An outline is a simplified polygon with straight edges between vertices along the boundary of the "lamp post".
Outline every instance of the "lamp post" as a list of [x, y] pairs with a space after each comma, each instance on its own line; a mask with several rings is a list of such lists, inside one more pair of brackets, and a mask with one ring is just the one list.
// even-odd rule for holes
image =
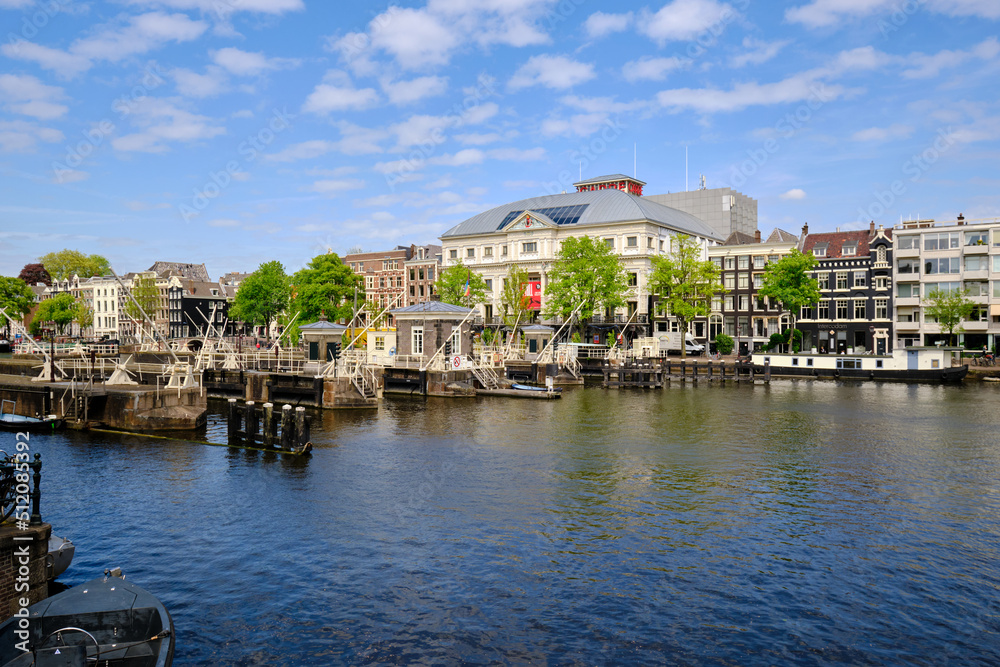
[[830, 339], [829, 343], [830, 347], [830, 354], [836, 354], [836, 341], [834, 337], [835, 336], [835, 332], [832, 328], [829, 332]]

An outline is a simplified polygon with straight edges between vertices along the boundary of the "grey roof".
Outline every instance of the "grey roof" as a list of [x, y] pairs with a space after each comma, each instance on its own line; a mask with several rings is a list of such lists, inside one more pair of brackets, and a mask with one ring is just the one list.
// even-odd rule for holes
[[299, 329], [302, 331], [319, 331], [335, 333], [340, 333], [346, 330], [349, 327], [324, 320], [321, 320], [316, 322], [300, 326]]
[[613, 174], [584, 180], [578, 182], [573, 184], [575, 186], [602, 183], [613, 181], [631, 180], [645, 185], [646, 183], [636, 178], [621, 174]]
[[428, 301], [397, 309], [390, 311], [392, 315], [420, 313], [459, 313], [465, 315], [472, 311], [471, 309], [456, 305], [435, 301]]
[[756, 239], [754, 235], [747, 234], [739, 231], [733, 231], [722, 245], [727, 246], [734, 246], [747, 245], [756, 243]]
[[553, 327], [542, 325], [534, 324], [520, 327], [522, 332], [531, 333], [551, 333], [555, 331]]
[[767, 240], [767, 243], [797, 243], [799, 239], [796, 235], [790, 233], [779, 228], [775, 228]]
[[572, 206], [585, 206], [577, 221], [571, 225], [582, 226], [642, 220], [648, 220], [674, 230], [719, 241], [724, 240], [718, 233], [695, 216], [616, 189], [607, 189], [536, 197], [506, 204], [479, 214], [451, 228], [442, 235], [442, 239], [448, 237], [489, 234], [497, 232], [508, 216], [516, 212]]
[[156, 261], [147, 271], [153, 271], [161, 277], [165, 277], [172, 272], [175, 274], [185, 278], [206, 282], [211, 282], [205, 264], [200, 264]]

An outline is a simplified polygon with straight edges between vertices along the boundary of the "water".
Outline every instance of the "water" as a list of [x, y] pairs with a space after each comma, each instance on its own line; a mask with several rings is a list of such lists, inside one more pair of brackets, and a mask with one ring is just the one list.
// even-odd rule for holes
[[[663, 391], [571, 390], [559, 401], [388, 398], [378, 412], [318, 412], [311, 461], [174, 441], [70, 432], [32, 438], [33, 450], [43, 453], [43, 517], [77, 544], [76, 560], [62, 580], [78, 584], [115, 565], [165, 602], [177, 623], [177, 665], [487, 664], [981, 664], [1000, 664], [998, 589], [1000, 582], [1000, 387], [778, 381], [766, 386], [674, 386]], [[213, 415], [204, 438], [224, 440], [221, 416]], [[10, 452], [14, 438], [4, 433], [0, 442]]]

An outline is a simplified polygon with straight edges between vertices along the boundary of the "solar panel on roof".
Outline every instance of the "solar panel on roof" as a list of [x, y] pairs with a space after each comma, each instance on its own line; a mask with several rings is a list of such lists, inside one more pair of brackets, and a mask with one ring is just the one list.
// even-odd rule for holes
[[571, 224], [577, 223], [589, 205], [590, 204], [576, 205], [538, 209], [537, 212], [546, 216], [558, 225]]

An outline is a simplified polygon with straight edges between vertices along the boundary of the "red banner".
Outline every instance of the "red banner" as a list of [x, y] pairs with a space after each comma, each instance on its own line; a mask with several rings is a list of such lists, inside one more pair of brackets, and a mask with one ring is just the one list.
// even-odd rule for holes
[[524, 284], [524, 292], [526, 307], [530, 310], [541, 310], [541, 299], [542, 293], [540, 281], [533, 281]]

